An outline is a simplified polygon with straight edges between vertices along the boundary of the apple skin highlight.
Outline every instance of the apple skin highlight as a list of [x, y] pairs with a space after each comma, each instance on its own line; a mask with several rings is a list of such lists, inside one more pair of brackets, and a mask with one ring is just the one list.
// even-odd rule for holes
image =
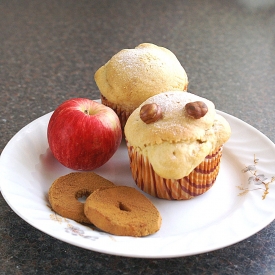
[[122, 140], [122, 132], [120, 123], [117, 115], [112, 109], [102, 104], [89, 99], [81, 98], [74, 98], [66, 101], [59, 105], [50, 118], [47, 130], [47, 135], [49, 146], [55, 158], [62, 164], [68, 168], [75, 170], [93, 170], [105, 164], [114, 154], [117, 150]]

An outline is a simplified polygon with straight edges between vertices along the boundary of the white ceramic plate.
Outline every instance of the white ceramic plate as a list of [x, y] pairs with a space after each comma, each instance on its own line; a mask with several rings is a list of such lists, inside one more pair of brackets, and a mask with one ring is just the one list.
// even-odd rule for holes
[[[47, 126], [51, 113], [45, 115], [37, 119], [22, 129], [12, 138], [3, 151], [0, 160], [0, 183], [3, 196], [12, 209], [23, 219], [36, 228], [58, 239], [76, 246], [99, 252], [129, 257], [158, 258], [185, 256], [207, 252], [228, 246], [240, 241], [254, 234], [272, 222], [275, 217], [275, 182], [270, 184], [270, 191], [265, 200], [262, 200], [263, 190], [250, 191], [245, 195], [239, 197], [240, 191], [237, 186], [248, 187], [249, 173], [243, 173], [242, 168], [253, 164], [254, 153], [259, 160], [257, 167], [259, 173], [271, 178], [275, 172], [275, 146], [269, 139], [254, 128], [244, 122], [225, 113], [220, 112], [229, 122], [232, 129], [232, 136], [225, 146], [219, 175], [215, 184], [207, 193], [189, 201], [166, 201], [148, 196], [159, 210], [163, 219], [161, 229], [155, 234], [141, 238], [114, 236], [77, 223], [71, 220], [65, 219], [53, 213], [48, 206], [47, 192], [51, 184], [57, 177], [72, 172], [56, 161], [49, 150], [46, 136]], [[135, 186], [130, 173], [127, 150], [123, 142], [120, 148], [107, 164], [96, 170], [97, 173], [109, 179], [119, 185]], [[249, 186], [254, 187], [253, 183]]]

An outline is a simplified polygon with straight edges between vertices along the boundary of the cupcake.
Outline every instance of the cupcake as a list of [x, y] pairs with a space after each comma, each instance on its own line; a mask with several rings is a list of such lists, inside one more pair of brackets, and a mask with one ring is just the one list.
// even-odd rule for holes
[[116, 54], [104, 65], [97, 70], [94, 77], [100, 92], [102, 103], [113, 109], [117, 114], [120, 119], [121, 124], [123, 129], [130, 114], [143, 102], [150, 97], [159, 93], [171, 90], [177, 90], [186, 91], [188, 84], [187, 74], [175, 55], [168, 49], [148, 43], [143, 43], [133, 49], [126, 49], [122, 50]]
[[141, 104], [130, 116], [125, 126], [125, 135], [130, 161], [131, 172], [138, 187], [145, 192], [156, 197], [169, 200], [187, 200], [200, 195], [204, 193], [212, 187], [216, 180], [219, 171], [223, 145], [230, 138], [231, 130], [229, 124], [221, 115], [217, 114], [213, 103], [206, 99], [187, 92], [183, 93], [179, 91], [169, 91], [151, 97]]

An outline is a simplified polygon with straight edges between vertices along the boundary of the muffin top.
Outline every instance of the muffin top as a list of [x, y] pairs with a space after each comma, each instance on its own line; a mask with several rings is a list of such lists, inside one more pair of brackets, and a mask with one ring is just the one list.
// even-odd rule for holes
[[176, 90], [187, 91], [188, 81], [187, 74], [175, 55], [169, 50], [163, 47], [160, 47], [150, 43], [143, 43], [132, 49], [124, 49], [116, 54], [104, 65], [97, 70], [95, 74], [95, 81], [102, 95], [111, 102], [122, 106], [126, 109], [131, 109], [137, 107], [148, 98], [161, 92]]
[[[206, 99], [187, 92], [183, 93], [180, 91], [169, 91], [151, 97], [141, 104], [130, 116], [125, 126], [125, 136], [129, 145], [133, 146], [148, 158], [154, 169], [157, 174], [162, 177], [167, 178], [179, 179], [190, 174], [191, 171], [203, 161], [205, 157], [225, 143], [229, 139], [231, 132], [229, 124], [221, 115], [217, 114], [213, 102]], [[199, 102], [202, 106], [195, 110], [192, 106], [198, 106]], [[195, 116], [199, 113], [199, 118]]]

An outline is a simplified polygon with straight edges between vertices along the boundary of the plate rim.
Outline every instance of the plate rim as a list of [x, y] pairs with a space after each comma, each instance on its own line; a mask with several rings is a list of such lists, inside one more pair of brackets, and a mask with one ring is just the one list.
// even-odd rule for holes
[[[273, 218], [269, 222], [265, 224], [252, 234], [246, 236], [246, 237], [226, 245], [210, 249], [209, 248], [203, 249], [198, 252], [189, 253], [180, 255], [179, 253], [171, 254], [173, 253], [166, 254], [154, 255], [128, 254], [124, 252], [117, 253], [111, 252], [105, 249], [95, 248], [97, 249], [92, 248], [90, 249], [86, 247], [80, 246], [76, 243], [67, 240], [67, 238], [63, 238], [57, 237], [51, 234], [46, 230], [40, 228], [33, 224], [33, 222], [27, 219], [22, 217], [21, 213], [16, 208], [9, 200], [7, 194], [5, 194], [5, 188], [1, 188], [4, 182], [0, 181], [0, 190], [2, 195], [6, 202], [17, 215], [28, 223], [32, 226], [48, 235], [70, 244], [87, 249], [98, 252], [103, 253], [120, 256], [142, 258], [167, 258], [187, 256], [194, 255], [216, 250], [225, 247], [232, 245], [241, 241], [255, 234], [262, 229], [272, 222], [275, 218], [275, 210], [273, 213]], [[0, 178], [2, 178], [2, 171], [3, 167], [2, 163], [3, 155], [5, 158], [6, 151], [9, 146], [14, 140], [19, 135], [23, 132], [29, 127], [33, 124], [44, 119], [49, 118], [53, 112], [53, 111], [39, 117], [31, 122], [25, 126], [14, 135], [6, 145], [3, 150], [0, 157]], [[268, 146], [272, 146], [275, 151], [275, 144], [265, 135], [254, 127], [242, 120], [238, 118], [224, 112], [217, 110], [217, 113], [232, 120], [245, 125], [257, 133], [264, 141], [268, 143]], [[176, 236], [167, 237], [167, 239], [173, 240], [175, 238], [179, 238]], [[142, 244], [146, 239], [145, 243], [149, 240], [144, 237], [141, 242]], [[130, 237], [125, 237], [126, 240]]]

